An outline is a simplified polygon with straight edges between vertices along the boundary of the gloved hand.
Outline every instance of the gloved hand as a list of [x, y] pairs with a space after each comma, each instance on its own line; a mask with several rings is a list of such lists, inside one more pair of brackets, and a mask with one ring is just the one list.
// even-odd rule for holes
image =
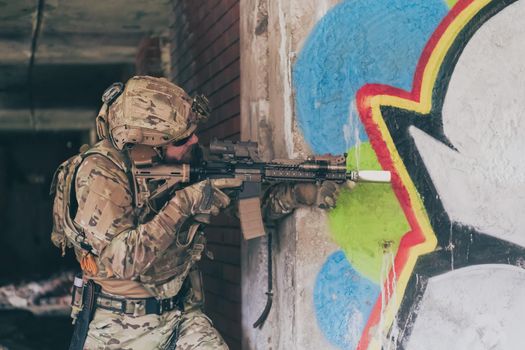
[[351, 181], [346, 181], [345, 183], [341, 184], [331, 181], [325, 181], [321, 184], [307, 183], [299, 183], [294, 185], [294, 192], [297, 202], [304, 205], [310, 206], [314, 205], [320, 208], [325, 209], [335, 208], [337, 198], [342, 188], [354, 189], [355, 183]]
[[231, 179], [210, 179], [199, 182], [176, 192], [173, 200], [178, 206], [180, 211], [186, 215], [193, 216], [197, 219], [202, 222], [208, 223], [210, 215], [217, 215], [221, 209], [227, 207], [230, 203], [230, 198], [221, 189], [240, 187], [243, 181], [233, 178]]

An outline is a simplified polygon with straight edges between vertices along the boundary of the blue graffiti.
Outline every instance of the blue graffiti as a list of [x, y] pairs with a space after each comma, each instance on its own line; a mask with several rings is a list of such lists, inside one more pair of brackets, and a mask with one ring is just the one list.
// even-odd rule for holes
[[293, 68], [293, 81], [296, 94], [296, 104], [298, 120], [306, 139], [314, 152], [319, 154], [326, 153], [341, 154], [355, 145], [358, 140], [365, 141], [367, 137], [357, 115], [354, 104], [355, 92], [366, 83], [382, 83], [410, 90], [417, 62], [427, 41], [449, 9], [443, 0], [370, 0], [366, 1], [354, 0], [346, 0], [337, 5], [319, 21], [308, 38]]
[[[359, 120], [355, 106], [355, 95], [359, 88], [368, 83], [380, 83], [410, 90], [416, 66], [425, 44], [449, 9], [444, 0], [371, 0], [367, 1], [343, 0], [319, 21], [308, 38], [293, 68], [293, 81], [296, 99], [296, 108], [299, 124], [307, 141], [316, 154], [329, 153], [337, 154], [345, 152], [359, 141], [366, 141], [367, 137]], [[351, 267], [341, 250], [329, 256], [317, 277], [314, 293], [314, 303], [319, 326], [329, 341], [342, 349], [352, 349], [356, 347], [374, 304], [380, 294], [380, 287], [363, 277]]]
[[342, 251], [338, 251], [329, 256], [318, 275], [314, 292], [314, 302], [318, 324], [329, 341], [343, 349], [354, 349], [358, 343], [369, 316], [380, 293], [379, 286], [365, 278], [352, 268]]

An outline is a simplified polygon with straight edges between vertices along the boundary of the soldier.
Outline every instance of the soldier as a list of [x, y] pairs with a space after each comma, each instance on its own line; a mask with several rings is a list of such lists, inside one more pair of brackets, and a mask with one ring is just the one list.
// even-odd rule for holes
[[[97, 131], [102, 141], [62, 165], [57, 172], [55, 190], [53, 243], [63, 249], [73, 246], [84, 276], [76, 281], [73, 310], [76, 324], [70, 349], [227, 349], [227, 345], [202, 310], [203, 300], [201, 276], [196, 264], [205, 248], [205, 237], [198, 227], [231, 203], [230, 199], [222, 190], [241, 185], [237, 179], [206, 180], [177, 190], [167, 198], [160, 198], [142, 207], [137, 206], [134, 190], [136, 185], [130, 170], [131, 165], [143, 161], [142, 153], [133, 151], [148, 149], [166, 162], [187, 162], [198, 155], [196, 130], [198, 122], [206, 119], [206, 106], [191, 98], [179, 87], [162, 78], [138, 76], [129, 80], [125, 87], [116, 83], [106, 91], [103, 98], [104, 104], [97, 118]], [[287, 214], [300, 205], [334, 206], [339, 187], [335, 183], [326, 182], [319, 188], [314, 184], [278, 184], [268, 190], [263, 209], [268, 217], [275, 219]]]

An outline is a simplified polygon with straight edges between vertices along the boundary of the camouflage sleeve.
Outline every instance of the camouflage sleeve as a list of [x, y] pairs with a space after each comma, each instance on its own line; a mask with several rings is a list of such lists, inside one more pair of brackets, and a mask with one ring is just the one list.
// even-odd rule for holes
[[78, 171], [76, 181], [76, 192], [78, 207], [75, 222], [83, 229], [88, 241], [99, 254], [99, 261], [106, 270], [108, 276], [114, 275], [123, 279], [134, 279], [148, 268], [155, 260], [172, 242], [175, 234], [187, 218], [171, 201], [149, 222], [137, 225], [133, 222], [135, 218], [131, 192], [126, 174], [107, 158], [99, 155], [91, 155], [85, 159]]

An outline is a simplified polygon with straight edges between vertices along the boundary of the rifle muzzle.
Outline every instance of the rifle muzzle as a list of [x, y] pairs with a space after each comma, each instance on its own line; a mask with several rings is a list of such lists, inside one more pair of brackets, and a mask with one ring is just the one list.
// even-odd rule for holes
[[356, 182], [362, 182], [383, 183], [391, 183], [391, 171], [383, 171], [365, 170], [362, 171], [352, 171], [347, 173], [347, 179]]

